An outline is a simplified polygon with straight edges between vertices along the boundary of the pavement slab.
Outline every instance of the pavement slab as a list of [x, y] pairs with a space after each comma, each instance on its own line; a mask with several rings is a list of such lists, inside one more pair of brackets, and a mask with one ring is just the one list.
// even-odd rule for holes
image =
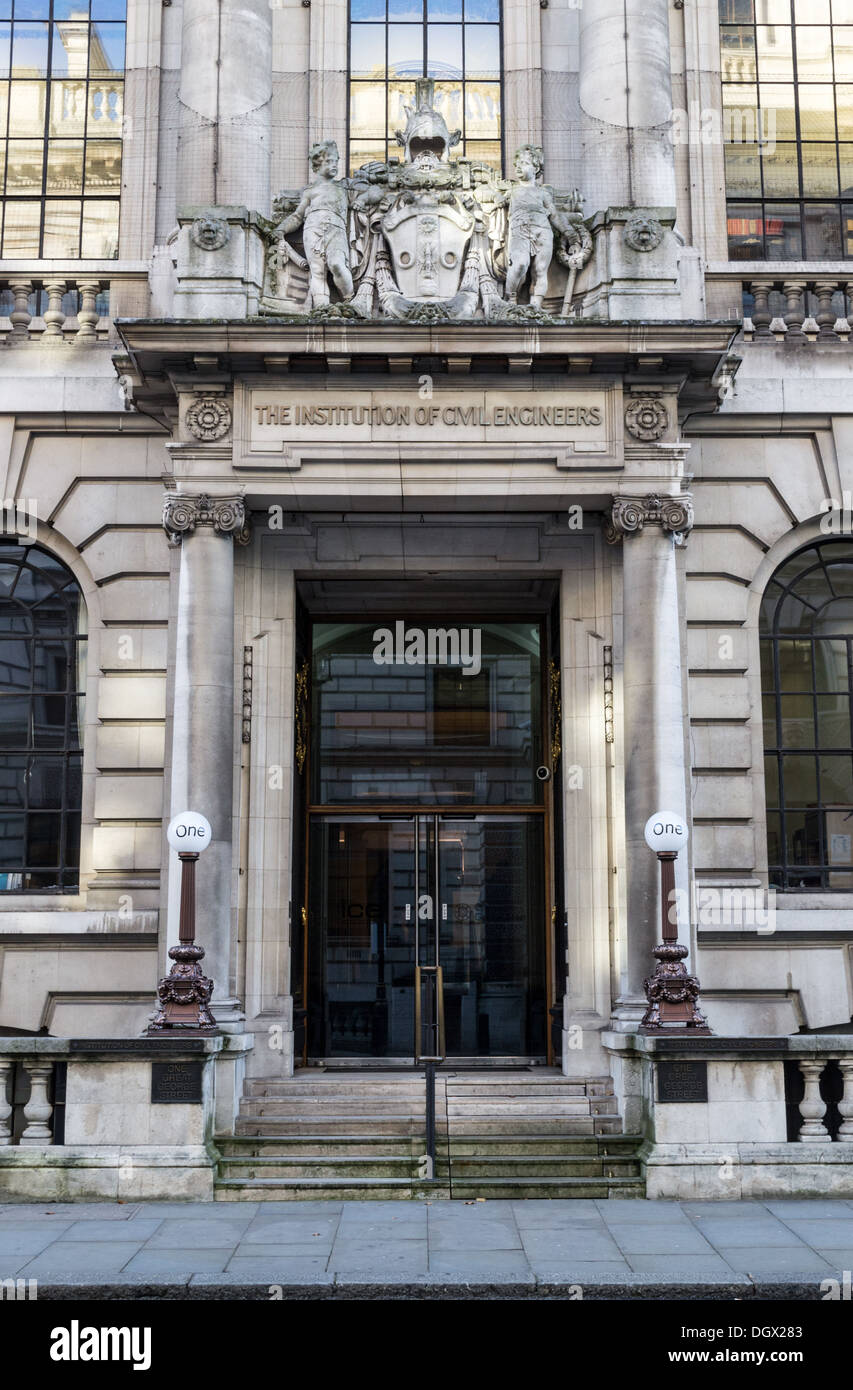
[[458, 1289], [447, 1297], [497, 1298], [502, 1287], [510, 1297], [569, 1297], [572, 1284], [621, 1298], [727, 1297], [724, 1289], [748, 1288], [750, 1296], [818, 1298], [822, 1278], [838, 1278], [853, 1265], [853, 1204], [847, 1200], [748, 1202], [658, 1202], [646, 1200], [535, 1200], [530, 1201], [332, 1202], [8, 1204], [0, 1209], [0, 1277], [38, 1278], [40, 1297], [75, 1297], [73, 1290], [94, 1289], [94, 1297], [129, 1298], [131, 1289], [151, 1285], [155, 1298], [180, 1296], [162, 1291], [184, 1288], [199, 1298], [229, 1297], [228, 1288], [241, 1289], [240, 1297], [268, 1298], [270, 1284], [288, 1290], [284, 1297], [346, 1297], [389, 1298], [440, 1297], [443, 1287]]

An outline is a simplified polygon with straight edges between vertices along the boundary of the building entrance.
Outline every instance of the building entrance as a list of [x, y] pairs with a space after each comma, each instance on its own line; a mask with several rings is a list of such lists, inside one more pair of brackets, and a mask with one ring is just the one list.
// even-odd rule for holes
[[550, 810], [542, 778], [545, 687], [542, 659], [545, 624], [537, 620], [510, 622], [421, 616], [410, 620], [379, 616], [370, 622], [314, 621], [310, 634], [310, 715], [305, 912], [306, 1058], [409, 1058], [414, 1056], [416, 967], [440, 966], [447, 1055], [459, 1059], [546, 1057], [547, 1047], [548, 830]]
[[433, 812], [378, 817], [317, 817], [312, 823], [310, 854], [312, 887], [308, 921], [313, 925], [312, 988], [315, 1040], [325, 1056], [411, 1057], [415, 1032], [415, 965], [441, 966], [447, 1051], [452, 1057], [534, 1056], [545, 1052], [543, 816]]

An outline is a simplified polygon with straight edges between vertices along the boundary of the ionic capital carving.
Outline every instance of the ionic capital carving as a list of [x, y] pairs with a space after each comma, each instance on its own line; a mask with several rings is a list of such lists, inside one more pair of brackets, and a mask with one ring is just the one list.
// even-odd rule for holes
[[239, 496], [213, 497], [206, 495], [168, 494], [164, 500], [163, 523], [170, 545], [177, 546], [200, 526], [209, 526], [219, 535], [232, 536], [236, 543], [246, 545], [251, 537], [251, 525], [246, 510], [244, 497]]
[[650, 494], [642, 498], [628, 497], [618, 497], [614, 499], [608, 521], [605, 528], [605, 539], [611, 544], [616, 544], [626, 536], [638, 534], [648, 525], [657, 525], [683, 542], [693, 525], [693, 503], [691, 494], [682, 494], [676, 497]]

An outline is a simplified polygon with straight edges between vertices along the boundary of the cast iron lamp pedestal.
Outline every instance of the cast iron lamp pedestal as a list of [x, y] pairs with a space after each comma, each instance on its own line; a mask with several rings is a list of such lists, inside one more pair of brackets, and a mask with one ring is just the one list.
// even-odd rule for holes
[[181, 851], [178, 855], [181, 862], [181, 884], [179, 942], [169, 950], [168, 955], [175, 962], [168, 976], [160, 980], [158, 988], [160, 1008], [146, 1031], [154, 1035], [179, 1032], [198, 1034], [214, 1034], [219, 1031], [209, 1005], [214, 986], [212, 980], [204, 975], [199, 964], [206, 952], [195, 941], [195, 866], [200, 854]]
[[677, 939], [677, 917], [674, 925], [671, 919], [671, 909], [675, 903], [675, 871], [676, 851], [656, 851], [661, 868], [662, 941], [653, 951], [657, 964], [653, 974], [643, 982], [648, 1004], [639, 1029], [642, 1034], [688, 1033], [692, 1035], [712, 1034], [706, 1019], [698, 1006], [700, 986], [698, 977], [688, 974], [683, 963], [689, 952]]

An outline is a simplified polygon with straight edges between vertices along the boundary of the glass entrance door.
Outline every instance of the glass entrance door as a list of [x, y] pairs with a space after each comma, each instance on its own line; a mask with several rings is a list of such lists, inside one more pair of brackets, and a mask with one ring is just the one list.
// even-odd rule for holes
[[412, 1057], [415, 1025], [415, 964], [443, 966], [447, 1054], [458, 1058], [540, 1056], [545, 1054], [544, 851], [541, 815], [433, 812], [410, 815], [312, 817], [310, 841], [309, 966], [309, 1053], [329, 1057]]

